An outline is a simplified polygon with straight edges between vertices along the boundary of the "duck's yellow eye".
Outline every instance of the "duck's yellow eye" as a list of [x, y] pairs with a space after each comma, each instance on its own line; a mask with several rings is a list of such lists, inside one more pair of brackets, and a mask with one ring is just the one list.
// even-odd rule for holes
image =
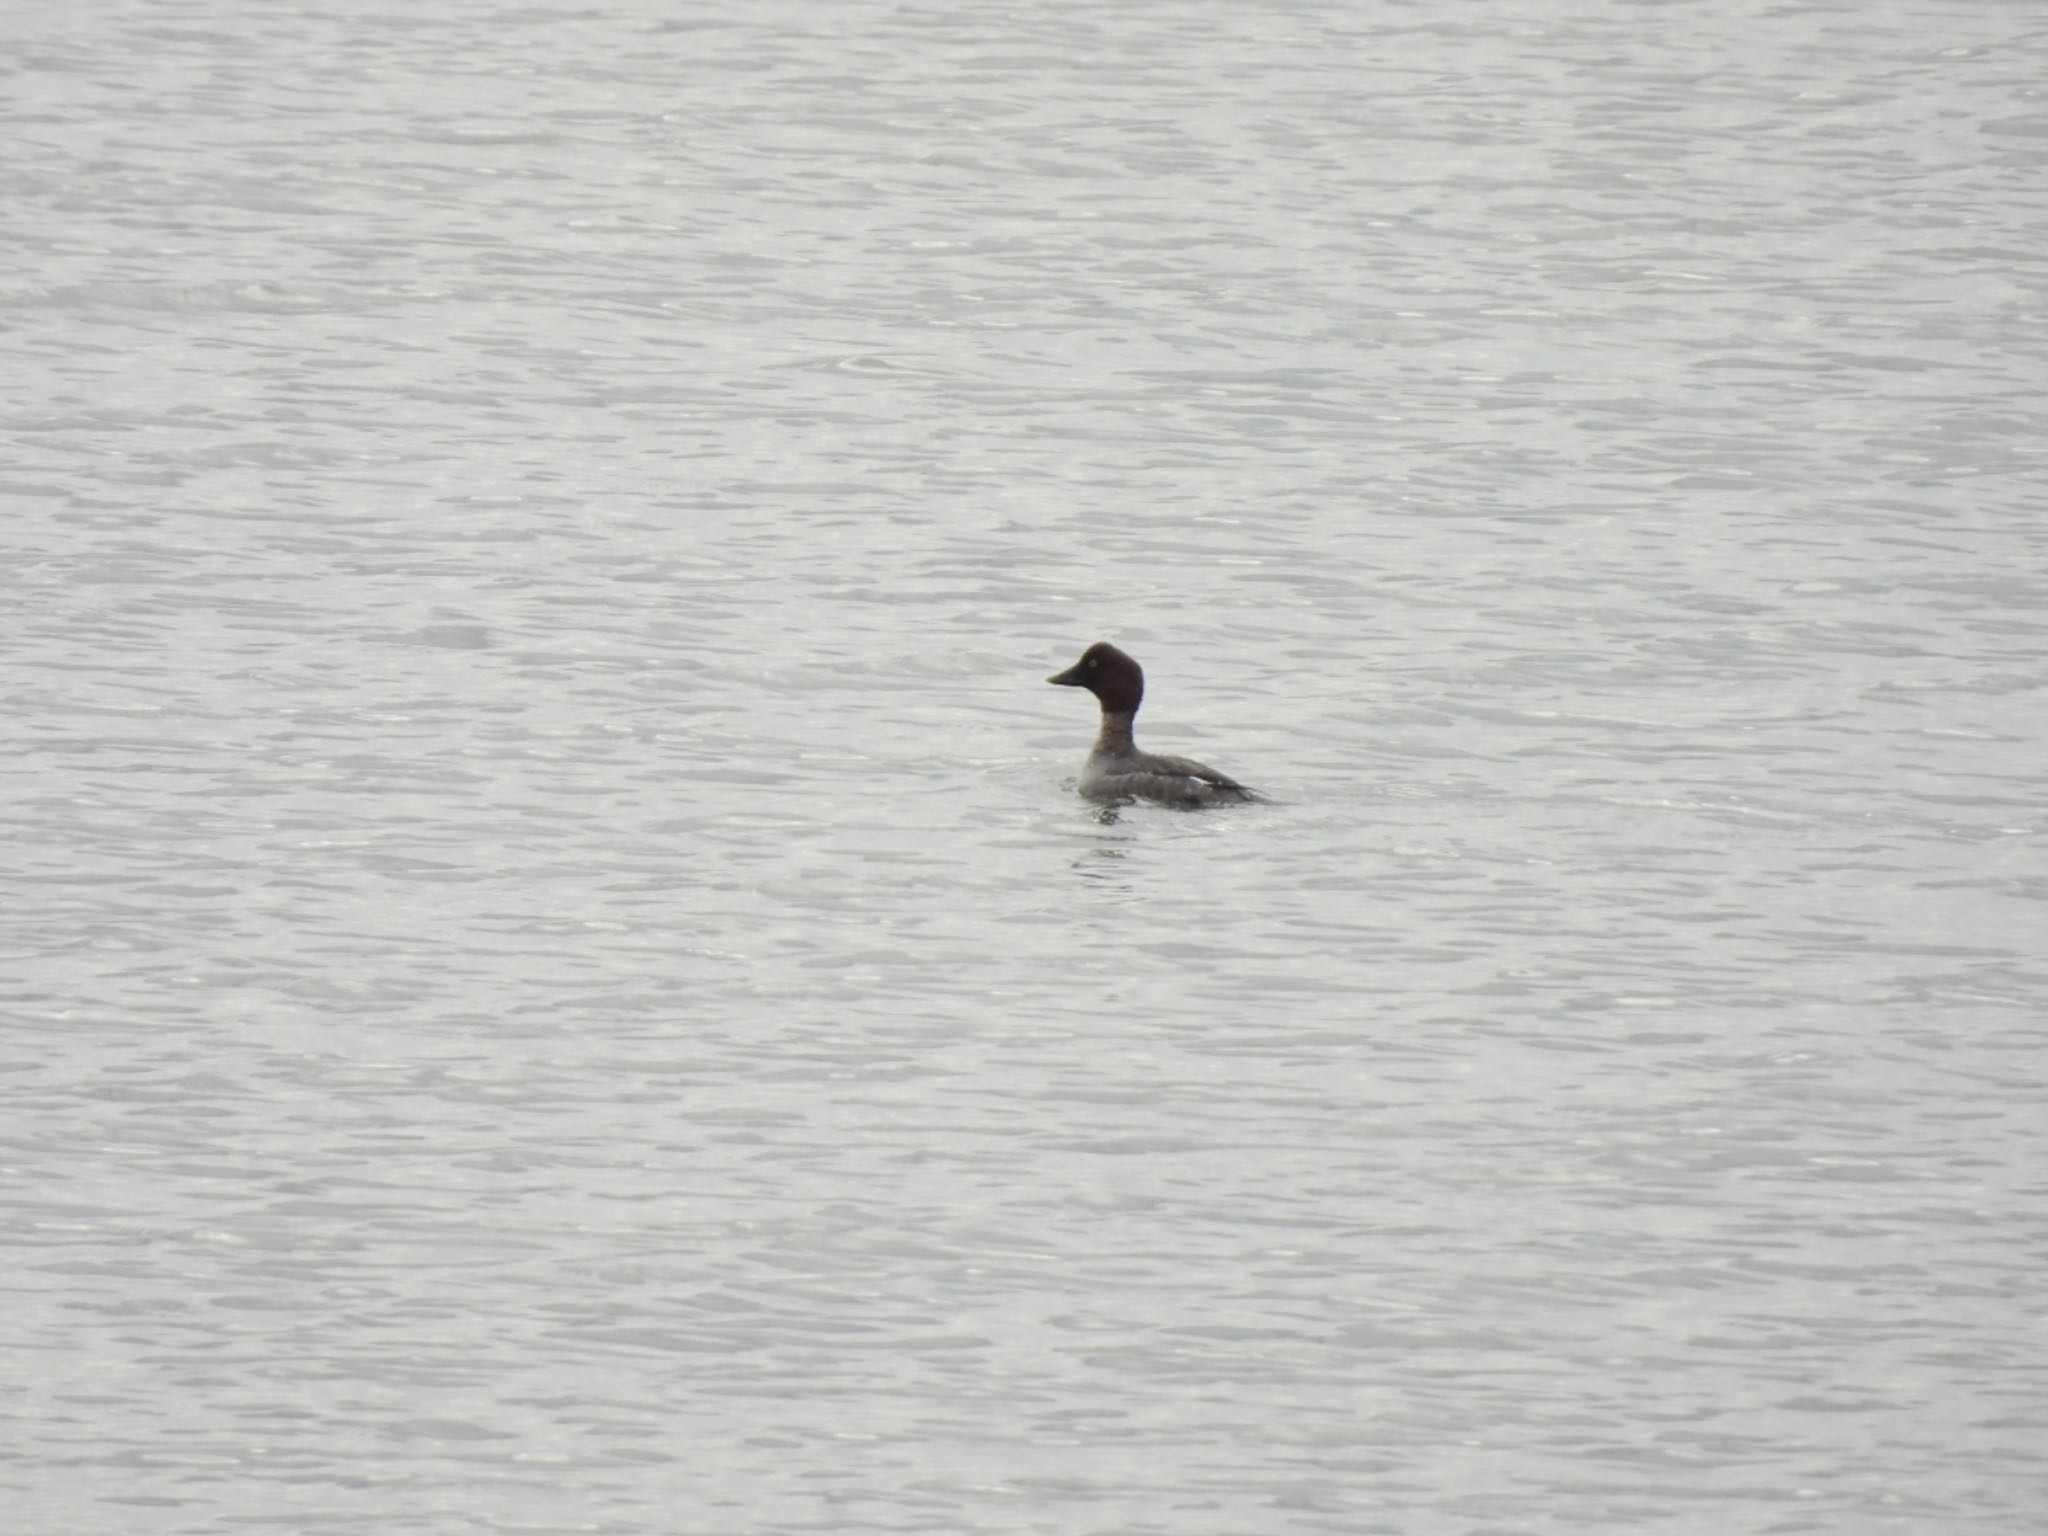
[[1099, 660], [1091, 659], [1088, 663], [1091, 669], [1099, 667]]

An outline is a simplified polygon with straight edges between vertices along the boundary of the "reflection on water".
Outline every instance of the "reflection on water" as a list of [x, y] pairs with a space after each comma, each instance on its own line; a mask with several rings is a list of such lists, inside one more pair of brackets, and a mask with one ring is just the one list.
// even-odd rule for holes
[[[1127, 892], [1133, 889], [1130, 870], [1125, 867], [1130, 857], [1129, 846], [1095, 846], [1072, 862], [1073, 871], [1083, 879]], [[1114, 820], [1113, 813], [1106, 811], [1098, 820]]]

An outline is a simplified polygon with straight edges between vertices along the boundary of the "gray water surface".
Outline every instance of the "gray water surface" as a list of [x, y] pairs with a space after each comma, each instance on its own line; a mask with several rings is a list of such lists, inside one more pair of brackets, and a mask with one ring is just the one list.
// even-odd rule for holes
[[[2048, 963], [2048, 410], [2048, 36], [2019, 5], [1059, 4], [345, 8], [119, 0], [7, 10], [4, 57], [0, 862], [0, 1479], [10, 1529], [38, 1533], [1031, 1533], [1186, 1536], [2034, 1532], [2048, 1525]], [[1210, 761], [1275, 797], [1234, 813], [1097, 812], [1072, 794], [1092, 703], [1041, 681], [1101, 637], [1147, 664], [1146, 744]]]

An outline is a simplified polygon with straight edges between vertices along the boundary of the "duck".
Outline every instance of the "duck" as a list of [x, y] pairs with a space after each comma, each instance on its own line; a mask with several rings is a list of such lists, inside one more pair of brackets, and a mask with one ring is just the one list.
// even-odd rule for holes
[[1090, 645], [1073, 666], [1046, 679], [1050, 684], [1085, 688], [1097, 698], [1101, 711], [1099, 734], [1082, 768], [1078, 789], [1084, 798], [1111, 803], [1141, 800], [1187, 809], [1263, 800], [1264, 796], [1225, 774], [1192, 759], [1142, 752], [1133, 741], [1133, 722], [1144, 697], [1144, 672], [1135, 658], [1106, 641]]

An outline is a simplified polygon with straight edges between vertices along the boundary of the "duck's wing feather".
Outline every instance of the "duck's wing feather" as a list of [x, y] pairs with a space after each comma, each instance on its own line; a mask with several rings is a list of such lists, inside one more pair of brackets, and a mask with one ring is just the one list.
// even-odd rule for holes
[[1097, 795], [1118, 796], [1130, 795], [1177, 805], [1200, 805], [1260, 800], [1260, 794], [1220, 772], [1191, 759], [1147, 754], [1142, 764], [1129, 771], [1105, 774], [1092, 789]]

